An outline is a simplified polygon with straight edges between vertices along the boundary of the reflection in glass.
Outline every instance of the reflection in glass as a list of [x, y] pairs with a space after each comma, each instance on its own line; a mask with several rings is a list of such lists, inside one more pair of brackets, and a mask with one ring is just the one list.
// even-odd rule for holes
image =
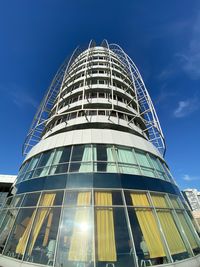
[[22, 204], [23, 207], [28, 206], [36, 206], [40, 195], [40, 193], [27, 193], [25, 196], [23, 201]]
[[161, 264], [168, 262], [167, 254], [163, 245], [163, 241], [159, 230], [153, 213], [151, 209], [145, 208], [147, 209], [138, 208], [134, 209], [129, 207], [129, 217], [131, 225], [133, 236], [136, 252], [140, 266], [145, 266]]
[[61, 205], [62, 203], [63, 195], [63, 191], [59, 191], [53, 192], [55, 191], [51, 191], [47, 192], [43, 192], [41, 198], [40, 203], [39, 201], [39, 206], [50, 206]]
[[161, 224], [162, 228], [164, 234], [170, 251], [172, 256], [173, 260], [181, 260], [189, 257], [189, 256], [183, 241], [177, 227], [175, 223], [172, 215], [170, 211], [168, 210], [158, 210], [157, 212], [159, 220]]
[[2, 223], [0, 229], [0, 251], [1, 253], [5, 245], [6, 241], [11, 229], [14, 222], [17, 214], [17, 210], [15, 209], [9, 209], [7, 212], [7, 213], [5, 217], [3, 221], [2, 219]]
[[[84, 207], [74, 209], [68, 208], [64, 208], [63, 216], [60, 228], [60, 237], [57, 252], [57, 259], [56, 266], [74, 266], [74, 264], [77, 266], [93, 266], [93, 239], [92, 235], [93, 231], [93, 222], [92, 209]], [[82, 200], [87, 206], [91, 200], [88, 197]]]
[[76, 205], [80, 206], [87, 205], [91, 205], [91, 192], [85, 191], [67, 191], [65, 195], [64, 204], [64, 205], [71, 206]]
[[168, 204], [167, 203], [164, 195], [156, 194], [151, 194], [151, 196], [153, 204], [155, 207], [166, 208], [168, 207]]
[[106, 207], [112, 205], [111, 193], [98, 193], [95, 197], [96, 204], [100, 206], [105, 205], [105, 207], [95, 207], [96, 235], [96, 262], [97, 266], [109, 266], [109, 264], [116, 266], [134, 266], [133, 253], [132, 243], [130, 239], [127, 227], [127, 224], [123, 208], [116, 208]]
[[31, 208], [32, 209], [27, 208], [25, 209], [21, 209], [19, 212], [13, 228], [11, 233], [7, 244], [4, 251], [4, 254], [13, 257], [20, 259], [21, 259], [24, 254], [27, 242], [31, 228], [35, 215], [35, 209]]
[[188, 223], [184, 214], [185, 213], [179, 212], [177, 212], [178, 217], [180, 221], [181, 225], [182, 226], [186, 236], [189, 242], [191, 247], [193, 250], [194, 254], [198, 254], [200, 253], [199, 242], [199, 240], [197, 244], [196, 234], [195, 236], [195, 234], [191, 227], [191, 224], [188, 224]]
[[60, 208], [42, 208], [38, 209], [36, 217], [35, 222], [32, 229], [29, 241], [26, 251], [25, 260], [37, 263], [48, 265], [53, 265], [55, 252], [57, 235], [59, 219], [60, 215]]

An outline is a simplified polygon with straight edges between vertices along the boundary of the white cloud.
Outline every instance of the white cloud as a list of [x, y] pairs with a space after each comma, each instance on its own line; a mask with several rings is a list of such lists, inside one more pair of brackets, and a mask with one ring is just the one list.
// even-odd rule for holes
[[187, 117], [188, 116], [192, 113], [198, 110], [200, 106], [200, 104], [198, 98], [191, 98], [193, 99], [188, 99], [183, 101], [179, 101], [178, 103], [178, 107], [175, 109], [173, 113], [174, 117], [179, 118]]
[[189, 181], [187, 182], [200, 179], [198, 176], [190, 176], [192, 175], [185, 174], [184, 176], [183, 174], [183, 180], [185, 181]]

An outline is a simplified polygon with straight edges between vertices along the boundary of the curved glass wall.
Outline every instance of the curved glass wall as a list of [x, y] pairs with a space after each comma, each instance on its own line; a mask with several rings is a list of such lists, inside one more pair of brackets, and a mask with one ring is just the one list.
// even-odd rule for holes
[[149, 153], [136, 149], [123, 146], [99, 144], [89, 144], [87, 145], [79, 145], [69, 146], [53, 149], [39, 154], [26, 161], [21, 168], [17, 179], [17, 183], [27, 180], [45, 176], [49, 176], [57, 174], [70, 173], [104, 172], [117, 173], [122, 173], [140, 175], [162, 179], [174, 183], [171, 175], [165, 163], [155, 156]]
[[45, 191], [18, 195], [8, 199], [3, 208], [0, 225], [1, 254], [17, 259], [29, 262], [59, 267], [64, 266], [103, 266], [138, 266], [146, 266], [163, 264], [178, 261], [191, 257], [200, 253], [200, 245], [198, 236], [188, 214], [179, 198], [175, 195], [164, 194], [146, 191], [125, 190], [79, 189], [75, 190], [69, 190]]

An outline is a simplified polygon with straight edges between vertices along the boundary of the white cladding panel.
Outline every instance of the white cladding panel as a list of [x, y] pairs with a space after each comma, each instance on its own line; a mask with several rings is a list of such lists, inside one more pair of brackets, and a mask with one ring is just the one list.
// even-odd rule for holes
[[27, 156], [25, 160], [35, 155], [44, 151], [58, 147], [66, 146], [71, 145], [95, 143], [104, 144], [113, 144], [127, 146], [137, 148], [151, 153], [163, 159], [161, 155], [153, 145], [148, 141], [143, 138], [133, 134], [110, 129], [82, 129], [80, 130], [76, 130], [57, 134], [46, 139], [42, 140], [35, 146], [32, 149]]

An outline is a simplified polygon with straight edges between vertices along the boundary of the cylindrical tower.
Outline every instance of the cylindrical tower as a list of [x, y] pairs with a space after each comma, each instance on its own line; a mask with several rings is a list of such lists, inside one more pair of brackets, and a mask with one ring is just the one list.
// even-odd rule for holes
[[185, 266], [186, 262], [191, 266], [196, 267], [200, 266], [200, 249], [199, 228], [192, 217], [164, 159], [165, 147], [164, 137], [153, 105], [138, 69], [126, 53], [116, 44], [109, 44], [105, 41], [98, 47], [92, 40], [85, 51], [76, 49], [68, 62], [66, 60], [57, 73], [34, 119], [23, 148], [26, 157], [20, 169], [17, 180], [1, 212], [0, 225], [0, 263], [3, 267], [47, 265], [59, 267], [102, 267], [139, 267], [156, 265], [169, 266]]

